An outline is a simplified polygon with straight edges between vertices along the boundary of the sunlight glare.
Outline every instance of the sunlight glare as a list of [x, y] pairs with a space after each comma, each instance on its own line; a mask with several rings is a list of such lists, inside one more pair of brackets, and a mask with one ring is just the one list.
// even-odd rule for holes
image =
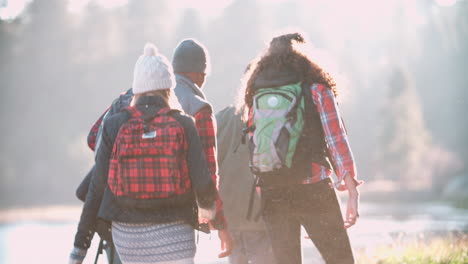
[[89, 4], [90, 0], [69, 0], [68, 3], [68, 11], [72, 13], [79, 13]]
[[[197, 10], [205, 16], [212, 17], [220, 15], [222, 11], [226, 7], [231, 4], [233, 0], [220, 0], [216, 1], [206, 0], [195, 1], [187, 0], [173, 1], [170, 5], [178, 9], [192, 8]], [[99, 6], [105, 8], [117, 8], [128, 4], [128, 0], [68, 0], [68, 11], [72, 13], [79, 14], [91, 3], [95, 3]]]
[[209, 17], [214, 17], [220, 15], [224, 8], [231, 4], [234, 0], [219, 0], [215, 1], [209, 0], [201, 0], [197, 1], [187, 0], [180, 0], [171, 2], [176, 8], [192, 8], [197, 10], [204, 15], [208, 16]]
[[454, 5], [457, 1], [458, 0], [435, 0], [436, 3], [440, 6], [450, 6]]
[[123, 6], [127, 4], [128, 2], [128, 0], [96, 0], [97, 4], [105, 8], [115, 8]]
[[68, 11], [72, 13], [78, 14], [82, 12], [87, 6], [89, 3], [93, 2], [97, 4], [99, 6], [105, 8], [115, 8], [123, 6], [127, 4], [129, 0], [69, 0], [68, 3]]
[[4, 0], [0, 2], [0, 19], [4, 19], [6, 20], [13, 19], [19, 15], [24, 9], [26, 6], [32, 0], [13, 0], [15, 1], [8, 0]]

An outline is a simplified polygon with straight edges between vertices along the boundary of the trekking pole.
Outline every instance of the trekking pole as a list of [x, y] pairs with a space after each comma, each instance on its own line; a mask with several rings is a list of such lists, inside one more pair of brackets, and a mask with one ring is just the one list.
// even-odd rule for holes
[[100, 254], [102, 254], [103, 248], [104, 240], [101, 238], [98, 248], [97, 253], [96, 255], [94, 264], [97, 264], [98, 259]]
[[[114, 262], [115, 247], [113, 242], [111, 243], [110, 244], [110, 249], [111, 253], [110, 260], [109, 264], [113, 264]], [[109, 246], [109, 243], [108, 244]]]

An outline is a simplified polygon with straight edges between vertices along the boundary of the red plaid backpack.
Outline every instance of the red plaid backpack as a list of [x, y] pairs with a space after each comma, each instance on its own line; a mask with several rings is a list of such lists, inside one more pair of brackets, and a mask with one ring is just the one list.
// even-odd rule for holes
[[109, 167], [108, 186], [115, 196], [136, 199], [143, 199], [166, 198], [187, 193], [192, 188], [188, 172], [186, 157], [186, 152], [188, 147], [183, 126], [170, 114], [177, 110], [163, 108], [154, 116], [146, 117], [134, 107], [125, 109], [131, 114], [131, 118], [120, 128], [114, 144]]

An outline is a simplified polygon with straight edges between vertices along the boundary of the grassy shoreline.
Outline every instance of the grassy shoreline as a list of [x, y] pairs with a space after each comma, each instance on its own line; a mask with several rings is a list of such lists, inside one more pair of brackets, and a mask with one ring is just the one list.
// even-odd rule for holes
[[371, 252], [364, 250], [357, 251], [356, 254], [357, 263], [368, 264], [417, 264], [421, 263], [428, 264], [464, 264], [468, 263], [468, 234], [459, 232], [442, 236], [427, 237], [421, 236], [415, 241], [409, 243], [401, 241], [397, 242], [390, 246], [385, 246], [377, 248]]

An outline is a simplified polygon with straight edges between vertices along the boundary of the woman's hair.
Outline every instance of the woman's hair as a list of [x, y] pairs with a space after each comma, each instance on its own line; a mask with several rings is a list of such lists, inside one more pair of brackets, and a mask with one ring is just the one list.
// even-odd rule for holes
[[171, 106], [171, 101], [172, 93], [171, 89], [165, 89], [161, 90], [156, 90], [144, 93], [139, 94], [135, 94], [130, 104], [130, 106], [134, 106], [140, 97], [147, 96], [158, 96], [164, 99], [165, 102], [170, 106]]
[[314, 83], [320, 83], [325, 85], [332, 90], [335, 96], [337, 95], [336, 86], [335, 82], [331, 76], [309, 58], [305, 51], [300, 51], [298, 46], [305, 43], [303, 36], [299, 33], [292, 33], [288, 34], [284, 34], [273, 38], [265, 52], [259, 55], [249, 66], [243, 78], [245, 91], [244, 96], [244, 103], [251, 108], [253, 97], [256, 91], [254, 85], [256, 79], [262, 71], [271, 68], [279, 70], [282, 69], [289, 69], [298, 74], [300, 81], [305, 83], [307, 85], [311, 85]]

